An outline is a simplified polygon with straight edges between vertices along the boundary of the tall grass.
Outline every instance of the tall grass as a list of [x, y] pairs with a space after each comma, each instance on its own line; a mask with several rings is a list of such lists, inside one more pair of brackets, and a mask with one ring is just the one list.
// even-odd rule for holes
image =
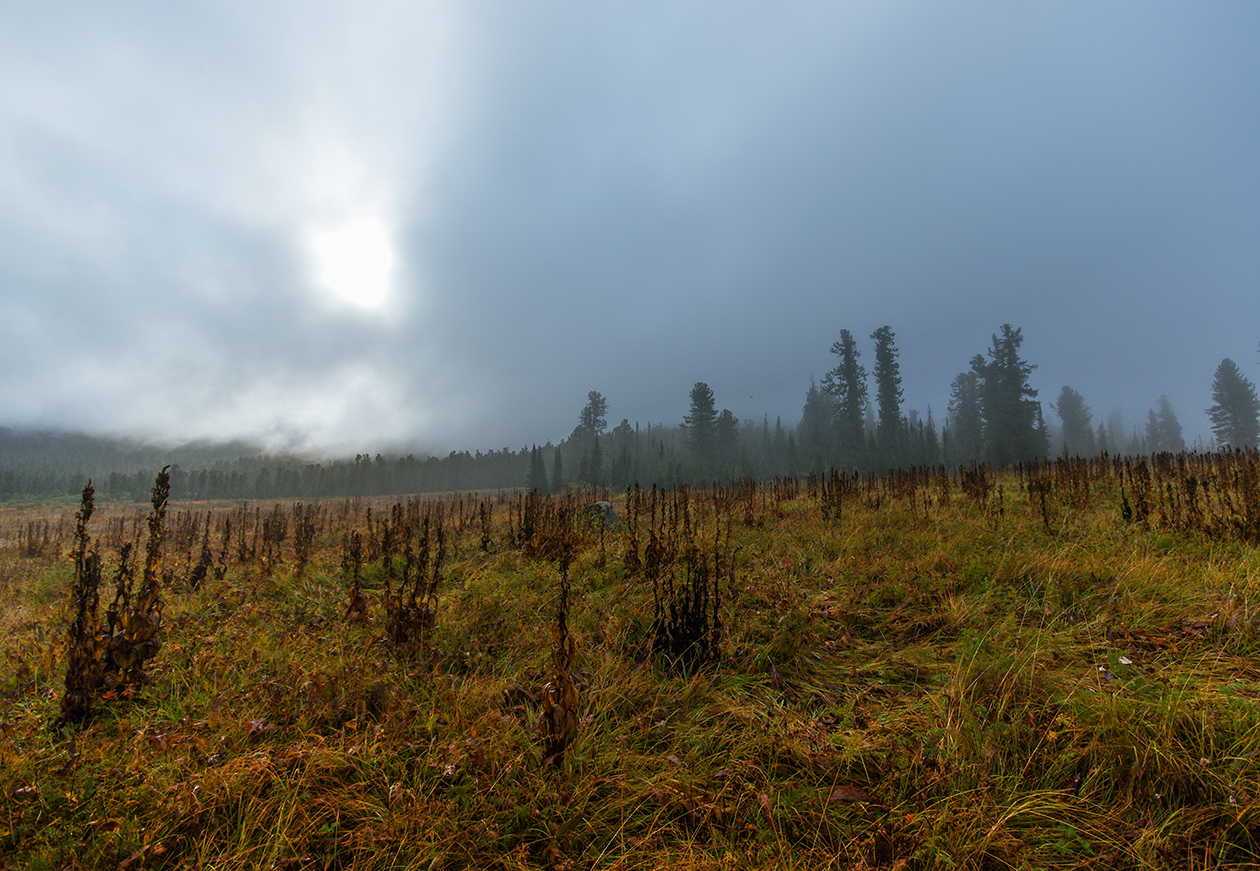
[[[885, 478], [848, 476], [616, 497], [624, 528], [610, 531], [583, 521], [583, 507], [602, 493], [181, 508], [152, 571], [161, 584], [161, 646], [129, 693], [79, 689], [93, 713], [57, 727], [75, 651], [64, 642], [91, 578], [93, 545], [69, 515], [5, 521], [23, 535], [0, 542], [0, 663], [0, 863], [16, 867], [237, 868], [930, 868], [1234, 868], [1260, 863], [1260, 570], [1251, 523], [1257, 457], [1238, 454], [1055, 462], [1010, 469], [912, 470]], [[144, 517], [80, 507], [113, 547], [138, 543]]]

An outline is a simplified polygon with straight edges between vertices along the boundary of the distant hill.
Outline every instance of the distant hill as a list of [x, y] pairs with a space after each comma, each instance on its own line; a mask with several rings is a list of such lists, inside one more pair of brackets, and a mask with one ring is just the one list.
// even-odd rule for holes
[[115, 472], [130, 473], [176, 463], [187, 468], [234, 462], [246, 457], [257, 457], [265, 452], [260, 446], [239, 440], [225, 443], [196, 442], [173, 446], [164, 446], [132, 440], [50, 430], [25, 430], [0, 427], [0, 469], [36, 472], [62, 472], [81, 471], [88, 474]]
[[[132, 440], [61, 431], [0, 428], [0, 499], [22, 496], [56, 496], [77, 494], [89, 478], [106, 493], [108, 481], [152, 479], [154, 472], [166, 465], [198, 469], [234, 467], [262, 457], [262, 447], [242, 441], [222, 443], [198, 442], [174, 446], [165, 446]], [[121, 497], [129, 496], [135, 488], [129, 486], [127, 492], [116, 494]], [[308, 462], [304, 458], [290, 462]]]

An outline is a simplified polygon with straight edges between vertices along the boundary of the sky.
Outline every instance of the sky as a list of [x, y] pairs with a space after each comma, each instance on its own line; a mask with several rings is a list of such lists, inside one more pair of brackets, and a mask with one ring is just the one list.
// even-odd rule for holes
[[254, 0], [8, 1], [0, 5], [0, 427], [64, 429], [164, 441], [249, 438], [271, 448], [332, 453], [514, 449], [568, 436], [591, 389], [607, 397], [609, 422], [681, 423], [697, 380], [741, 419], [796, 424], [810, 383], [836, 364], [829, 347], [849, 328], [873, 368], [873, 330], [890, 324], [899, 350], [906, 408], [943, 419], [951, 381], [1006, 322], [1020, 328], [1046, 415], [1065, 384], [1081, 392], [1099, 423], [1119, 407], [1134, 426], [1167, 394], [1188, 436], [1207, 436], [1212, 374], [1224, 356], [1260, 381], [1260, 5], [1252, 2], [847, 2], [562, 2]]

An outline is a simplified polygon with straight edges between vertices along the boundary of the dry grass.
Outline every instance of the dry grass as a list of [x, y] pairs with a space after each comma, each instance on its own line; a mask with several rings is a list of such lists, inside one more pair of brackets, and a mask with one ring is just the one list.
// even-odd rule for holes
[[[936, 481], [850, 482], [840, 490], [784, 484], [691, 497], [696, 547], [736, 555], [720, 586], [721, 649], [717, 662], [683, 669], [654, 653], [654, 589], [643, 573], [648, 521], [620, 531], [551, 523], [581, 501], [529, 507], [532, 538], [521, 552], [525, 506], [449, 498], [422, 508], [442, 520], [448, 546], [424, 655], [401, 650], [386, 634], [380, 518], [420, 516], [420, 503], [330, 502], [304, 506], [302, 555], [293, 535], [277, 540], [274, 506], [171, 506], [186, 534], [167, 537], [164, 643], [137, 698], [104, 700], [86, 727], [55, 729], [63, 678], [72, 508], [39, 511], [53, 531], [54, 553], [22, 557], [9, 530], [35, 517], [0, 517], [0, 864], [26, 868], [1059, 868], [1235, 868], [1260, 861], [1260, 557], [1218, 508], [1213, 529], [1121, 520], [1120, 475], [1081, 480], [1054, 479], [1043, 512], [1040, 493], [989, 473], [992, 491], [982, 503], [954, 485], [947, 504]], [[575, 727], [558, 764], [549, 766], [537, 722], [543, 687], [558, 671], [553, 648], [561, 570], [556, 554], [567, 554], [565, 628], [575, 647], [564, 668], [576, 696]], [[365, 617], [348, 623], [344, 543], [353, 532], [363, 537]], [[189, 586], [208, 528], [177, 517], [210, 516], [209, 545], [225, 569]], [[112, 509], [130, 531], [136, 509]], [[92, 521], [104, 533], [110, 510]]]

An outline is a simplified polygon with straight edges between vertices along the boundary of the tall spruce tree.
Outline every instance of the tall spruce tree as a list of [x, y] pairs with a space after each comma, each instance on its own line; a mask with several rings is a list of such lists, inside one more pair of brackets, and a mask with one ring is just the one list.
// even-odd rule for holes
[[1167, 395], [1161, 395], [1159, 402], [1159, 409], [1156, 416], [1157, 424], [1157, 442], [1153, 450], [1172, 453], [1178, 453], [1184, 451], [1186, 447], [1181, 426], [1172, 407]]
[[830, 446], [832, 433], [832, 424], [835, 405], [829, 395], [811, 379], [810, 386], [808, 390], [800, 424], [797, 429], [799, 440], [799, 451], [813, 472], [822, 472], [831, 462]]
[[1153, 453], [1177, 453], [1186, 449], [1181, 427], [1166, 395], [1161, 395], [1158, 410], [1152, 409], [1148, 411], [1146, 426], [1146, 451]]
[[1224, 358], [1214, 374], [1212, 393], [1214, 403], [1207, 411], [1218, 447], [1236, 448], [1260, 445], [1260, 404], [1254, 383], [1244, 376], [1231, 358]]
[[1065, 385], [1062, 389], [1057, 402], [1051, 405], [1062, 422], [1063, 436], [1063, 452], [1069, 456], [1092, 456], [1095, 452], [1095, 441], [1092, 426], [1092, 413], [1079, 392]]
[[570, 437], [570, 442], [574, 449], [580, 452], [577, 474], [577, 480], [584, 483], [593, 484], [601, 483], [603, 468], [602, 450], [599, 440], [607, 424], [607, 400], [597, 391], [589, 391], [588, 400], [579, 415], [579, 420]]
[[688, 436], [688, 446], [690, 450], [693, 467], [699, 479], [704, 479], [712, 476], [713, 472], [717, 414], [713, 390], [705, 382], [696, 382], [690, 393], [690, 410], [684, 421]]
[[1035, 367], [1022, 359], [1018, 353], [1023, 340], [1021, 329], [1003, 323], [1000, 336], [994, 333], [987, 359], [977, 354], [970, 363], [978, 379], [978, 389], [984, 424], [985, 456], [988, 462], [998, 466], [1042, 458], [1047, 453], [1040, 403], [1036, 401], [1037, 391], [1031, 388], [1027, 377]]
[[588, 396], [588, 401], [580, 413], [579, 422], [574, 431], [573, 437], [578, 440], [583, 448], [589, 450], [593, 441], [604, 431], [607, 425], [607, 400], [597, 391], [589, 391]]
[[825, 375], [822, 381], [822, 392], [834, 402], [835, 460], [840, 468], [850, 472], [865, 463], [864, 413], [868, 398], [867, 372], [859, 362], [860, 353], [852, 333], [842, 328], [839, 339], [829, 350], [839, 358], [839, 363]]
[[558, 445], [554, 450], [551, 483], [551, 492], [558, 493], [564, 489], [563, 467], [561, 450]]
[[875, 341], [875, 364], [873, 374], [876, 385], [876, 397], [878, 409], [877, 443], [878, 447], [878, 460], [881, 465], [894, 467], [902, 464], [906, 427], [901, 411], [903, 394], [898, 360], [899, 353], [895, 345], [895, 335], [890, 326], [884, 325], [871, 334], [871, 339]]
[[527, 489], [544, 494], [549, 491], [549, 485], [542, 450], [535, 444], [530, 451], [530, 463], [527, 484]]
[[948, 405], [949, 449], [946, 459], [949, 464], [965, 465], [982, 459], [984, 451], [983, 417], [980, 404], [978, 375], [974, 372], [964, 372], [957, 375], [951, 385], [951, 397]]

